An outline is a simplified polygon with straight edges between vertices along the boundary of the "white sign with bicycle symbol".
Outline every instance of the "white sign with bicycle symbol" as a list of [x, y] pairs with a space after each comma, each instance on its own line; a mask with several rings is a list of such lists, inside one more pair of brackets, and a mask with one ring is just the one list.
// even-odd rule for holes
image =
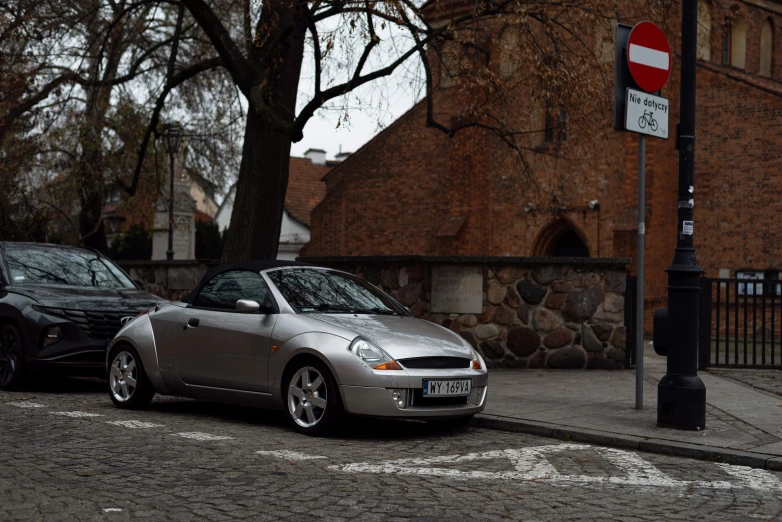
[[669, 103], [668, 99], [631, 89], [627, 89], [626, 117], [625, 128], [630, 131], [664, 139], [668, 138]]

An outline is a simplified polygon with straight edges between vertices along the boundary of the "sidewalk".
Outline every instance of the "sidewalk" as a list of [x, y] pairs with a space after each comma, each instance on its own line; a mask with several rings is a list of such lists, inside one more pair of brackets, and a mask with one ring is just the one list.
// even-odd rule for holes
[[657, 384], [666, 371], [666, 359], [657, 356], [648, 345], [645, 354], [644, 410], [635, 410], [635, 370], [614, 371], [490, 370], [490, 390], [486, 410], [475, 419], [474, 425], [503, 430], [518, 431], [569, 440], [594, 443], [666, 454], [712, 460], [782, 471], [782, 396], [774, 391], [782, 392], [782, 372], [771, 370], [720, 370], [698, 373], [707, 387], [707, 408], [706, 429], [702, 431], [683, 431], [658, 428], [656, 424]]

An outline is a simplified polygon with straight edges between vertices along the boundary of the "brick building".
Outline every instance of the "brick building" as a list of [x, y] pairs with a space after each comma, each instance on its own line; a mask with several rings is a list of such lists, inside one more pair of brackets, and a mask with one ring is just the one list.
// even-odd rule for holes
[[[468, 131], [449, 137], [425, 126], [425, 103], [420, 103], [324, 177], [327, 195], [312, 213], [312, 240], [301, 253], [308, 256], [419, 255], [477, 255], [500, 256], [582, 255], [594, 257], [636, 257], [637, 136], [611, 131], [610, 105], [599, 116], [604, 132], [581, 135], [567, 126], [567, 114], [532, 100], [524, 107], [530, 120], [529, 160], [535, 176], [534, 182], [513, 165], [512, 151], [487, 133]], [[695, 242], [699, 264], [712, 277], [779, 277], [782, 266], [782, 244], [776, 226], [782, 203], [782, 50], [776, 30], [782, 23], [782, 2], [769, 0], [713, 2], [699, 1], [697, 135], [695, 193]], [[667, 276], [664, 271], [672, 260], [676, 234], [677, 153], [673, 139], [665, 140], [647, 139], [646, 297], [647, 331], [655, 308], [665, 305]], [[671, 78], [661, 94], [671, 100], [670, 133], [678, 119], [680, 10], [674, 5], [655, 20], [665, 29], [674, 55]], [[504, 48], [516, 41], [507, 27], [496, 26], [489, 42], [490, 64], [500, 72], [519, 66], [504, 59]], [[442, 71], [434, 102], [439, 113], [457, 112], [459, 100]], [[612, 71], [613, 43], [592, 35], [596, 57]], [[640, 20], [622, 12], [621, 22], [631, 24]]]

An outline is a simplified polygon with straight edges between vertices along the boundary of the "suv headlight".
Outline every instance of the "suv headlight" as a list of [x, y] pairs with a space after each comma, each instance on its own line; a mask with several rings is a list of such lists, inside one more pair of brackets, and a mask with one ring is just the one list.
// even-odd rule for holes
[[402, 370], [402, 367], [388, 354], [385, 351], [361, 337], [357, 337], [348, 348], [349, 351], [361, 359], [364, 363], [377, 370]]

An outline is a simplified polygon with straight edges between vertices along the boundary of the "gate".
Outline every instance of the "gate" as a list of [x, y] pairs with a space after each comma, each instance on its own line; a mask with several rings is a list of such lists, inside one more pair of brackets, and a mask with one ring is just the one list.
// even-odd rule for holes
[[782, 280], [723, 279], [703, 277], [701, 281], [699, 320], [699, 371], [710, 367], [759, 368], [782, 368]]

